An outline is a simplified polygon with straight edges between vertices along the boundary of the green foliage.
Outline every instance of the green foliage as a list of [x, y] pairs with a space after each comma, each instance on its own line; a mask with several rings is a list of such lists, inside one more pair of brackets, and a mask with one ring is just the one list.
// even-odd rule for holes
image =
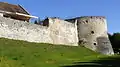
[[40, 20], [40, 18], [36, 20], [35, 19], [34, 24], [41, 25], [42, 25], [43, 22]]
[[110, 41], [111, 41], [112, 47], [113, 47], [115, 52], [120, 52], [119, 48], [120, 50], [120, 33], [114, 33], [113, 35], [109, 34], [108, 33], [109, 37]]
[[37, 20], [35, 20], [34, 23], [37, 24], [38, 24]]

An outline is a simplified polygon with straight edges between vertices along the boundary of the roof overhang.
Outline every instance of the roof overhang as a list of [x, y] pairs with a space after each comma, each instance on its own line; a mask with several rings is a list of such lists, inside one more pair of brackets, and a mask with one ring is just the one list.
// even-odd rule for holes
[[14, 12], [16, 13], [5, 11], [0, 10], [0, 13], [6, 14], [10, 14], [23, 16], [31, 18], [39, 18], [36, 16], [28, 15], [20, 13]]

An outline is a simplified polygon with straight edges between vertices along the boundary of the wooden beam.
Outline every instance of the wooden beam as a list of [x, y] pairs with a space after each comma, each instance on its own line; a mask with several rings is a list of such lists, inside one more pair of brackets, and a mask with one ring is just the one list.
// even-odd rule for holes
[[37, 18], [39, 17], [28, 15], [20, 13], [15, 13], [15, 14], [24, 16], [33, 18]]
[[1, 13], [13, 14], [24, 16], [32, 18], [37, 18], [39, 17], [28, 15], [20, 13], [17, 13], [16, 11], [16, 13], [5, 11], [0, 10], [0, 14]]

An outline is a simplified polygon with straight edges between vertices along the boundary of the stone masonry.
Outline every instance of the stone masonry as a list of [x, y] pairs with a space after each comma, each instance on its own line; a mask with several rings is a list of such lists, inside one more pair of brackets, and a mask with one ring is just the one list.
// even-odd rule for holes
[[49, 27], [38, 25], [30, 23], [17, 20], [15, 20], [8, 18], [0, 17], [0, 37], [8, 38], [10, 39], [23, 40], [31, 42], [44, 43], [60, 44], [75, 46], [78, 46], [77, 41], [78, 43], [77, 32], [76, 28], [77, 29], [76, 25], [63, 20], [58, 19], [54, 19], [50, 18], [49, 19], [50, 24]]
[[99, 16], [83, 16], [81, 17], [76, 19], [77, 21], [77, 29], [78, 33], [79, 43], [80, 44], [86, 47], [95, 51], [100, 52], [100, 53], [109, 55], [110, 54], [114, 54], [110, 41], [108, 37], [107, 30], [107, 23], [105, 17]]
[[12, 39], [28, 41], [28, 42], [45, 43], [58, 44], [71, 46], [75, 46], [82, 45], [94, 51], [99, 52], [103, 54], [109, 55], [114, 54], [111, 44], [108, 38], [107, 31], [107, 26], [106, 19], [104, 17], [94, 16], [87, 16], [76, 18], [73, 19], [72, 23], [69, 21], [62, 20], [57, 18], [48, 18], [48, 22], [49, 24], [48, 28], [47, 26], [38, 25], [21, 21], [17, 20], [14, 20], [9, 18], [5, 18], [0, 16], [0, 37], [2, 37]]

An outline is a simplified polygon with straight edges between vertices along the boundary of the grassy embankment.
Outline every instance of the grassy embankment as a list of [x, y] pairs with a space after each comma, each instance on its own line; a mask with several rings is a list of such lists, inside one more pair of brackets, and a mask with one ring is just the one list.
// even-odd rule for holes
[[39, 43], [31, 43], [23, 41], [14, 40], [8, 39], [0, 38], [0, 67], [58, 67], [68, 65], [73, 63], [74, 62], [91, 62], [93, 60], [98, 60], [100, 58], [107, 57], [103, 55], [101, 55], [90, 50], [83, 47], [79, 47], [63, 46], [56, 46], [51, 44]]

